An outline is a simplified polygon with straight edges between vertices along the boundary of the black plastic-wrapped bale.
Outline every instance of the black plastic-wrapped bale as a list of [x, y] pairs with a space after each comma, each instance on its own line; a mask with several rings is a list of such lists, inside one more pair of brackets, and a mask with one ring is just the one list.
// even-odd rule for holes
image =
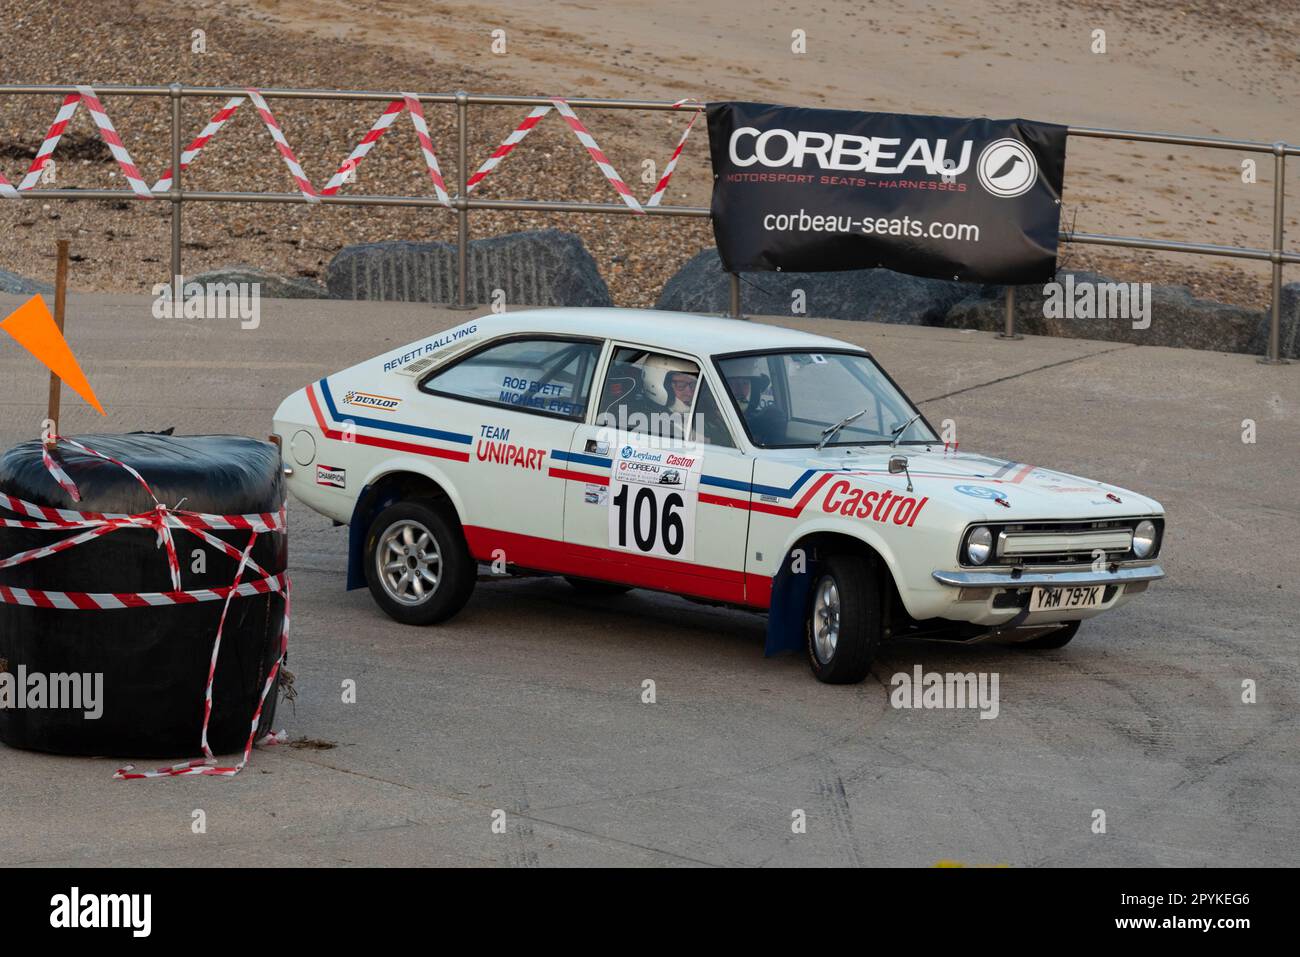
[[[199, 754], [208, 670], [223, 600], [115, 609], [60, 609], [0, 602], [0, 668], [16, 678], [22, 665], [27, 675], [102, 675], [102, 714], [88, 719], [84, 709], [0, 707], [0, 740], [11, 746], [65, 754], [146, 757], [186, 757]], [[172, 509], [222, 515], [277, 513], [285, 500], [279, 453], [273, 445], [241, 436], [78, 435], [75, 440], [140, 472], [160, 502]], [[214, 681], [208, 741], [216, 754], [243, 751], [267, 675], [280, 655], [285, 599], [279, 592], [231, 598]], [[59, 553], [0, 570], [0, 586], [55, 592], [114, 593], [164, 593], [173, 591], [168, 559], [153, 528], [121, 528]], [[56, 455], [82, 496], [74, 503], [43, 465], [39, 441], [18, 445], [0, 456], [0, 492], [36, 505], [86, 512], [140, 514], [156, 508], [147, 491], [125, 469], [60, 443]], [[232, 585], [238, 562], [186, 530], [173, 529], [184, 592]], [[0, 558], [50, 544], [79, 532], [0, 527]], [[250, 556], [270, 576], [286, 570], [287, 534], [261, 533]], [[271, 690], [256, 731], [259, 738], [272, 726], [278, 693]], [[248, 545], [249, 530], [208, 531], [241, 551]], [[31, 518], [8, 511], [0, 504], [0, 518]], [[242, 581], [262, 577], [246, 567]]]

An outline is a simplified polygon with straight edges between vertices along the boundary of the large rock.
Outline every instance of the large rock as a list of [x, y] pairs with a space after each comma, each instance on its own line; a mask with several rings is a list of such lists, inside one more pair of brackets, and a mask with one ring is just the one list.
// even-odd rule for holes
[[[467, 301], [479, 304], [492, 302], [495, 290], [503, 290], [506, 303], [547, 306], [612, 306], [612, 299], [595, 261], [578, 236], [550, 228], [469, 242]], [[349, 246], [340, 251], [327, 267], [327, 285], [332, 298], [359, 300], [389, 300], [446, 303], [457, 301], [457, 246], [446, 243], [389, 242]]]
[[326, 288], [320, 284], [306, 279], [279, 276], [254, 267], [244, 266], [235, 266], [208, 271], [191, 277], [186, 277], [186, 282], [195, 282], [205, 284], [226, 284], [230, 283], [259, 284], [259, 296], [266, 298], [303, 299], [319, 299], [329, 297]]
[[[1192, 297], [1188, 286], [1150, 286], [1150, 327], [1134, 328], [1135, 319], [1118, 316], [1103, 318], [1057, 315], [1049, 307], [1049, 297], [1044, 284], [1016, 286], [1016, 332], [1026, 334], [1109, 340], [1144, 345], [1169, 346], [1231, 352], [1253, 352], [1261, 320], [1261, 311]], [[1005, 321], [1003, 290], [999, 289], [995, 297], [972, 297], [950, 308], [945, 323], [948, 327], [1000, 331]], [[1073, 276], [1075, 296], [1086, 283], [1103, 284], [1113, 281], [1096, 273], [1061, 271], [1056, 276], [1068, 294], [1067, 276]]]
[[[1280, 324], [1280, 352], [1283, 357], [1294, 359], [1300, 358], [1300, 282], [1285, 284], [1282, 289]], [[1271, 322], [1271, 310], [1265, 309], [1249, 351], [1262, 356], [1267, 353], [1268, 338]]]
[[37, 294], [50, 294], [54, 292], [54, 287], [49, 284], [28, 279], [15, 273], [0, 269], [0, 293], [31, 296]]
[[[985, 287], [943, 280], [920, 278], [877, 268], [841, 272], [807, 273], [764, 272], [743, 273], [741, 291], [743, 312], [755, 315], [791, 315], [797, 303], [796, 290], [803, 290], [804, 316], [915, 325], [941, 325], [949, 308], [971, 295], [985, 294]], [[685, 312], [724, 313], [730, 309], [730, 281], [714, 248], [696, 254], [666, 284], [655, 308]]]

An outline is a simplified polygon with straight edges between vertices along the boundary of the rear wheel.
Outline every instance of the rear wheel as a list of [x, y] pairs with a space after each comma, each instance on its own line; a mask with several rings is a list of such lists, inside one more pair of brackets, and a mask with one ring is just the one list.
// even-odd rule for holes
[[438, 623], [456, 614], [468, 601], [476, 580], [477, 570], [454, 514], [444, 503], [425, 499], [412, 499], [389, 506], [376, 517], [367, 535], [365, 566], [367, 582], [377, 604], [392, 618], [405, 624], [422, 625]]
[[1034, 650], [1055, 649], [1063, 647], [1071, 641], [1079, 629], [1081, 622], [1077, 620], [1065, 624], [1062, 628], [1043, 636], [1025, 641], [1016, 643], [1014, 647]]
[[594, 597], [611, 596], [622, 594], [630, 590], [632, 586], [616, 583], [565, 576], [565, 580], [577, 591], [582, 594]]
[[821, 574], [815, 579], [806, 616], [806, 648], [811, 668], [817, 680], [834, 684], [858, 683], [867, 675], [882, 634], [881, 596], [874, 560], [860, 555], [843, 554], [830, 556], [823, 561]]

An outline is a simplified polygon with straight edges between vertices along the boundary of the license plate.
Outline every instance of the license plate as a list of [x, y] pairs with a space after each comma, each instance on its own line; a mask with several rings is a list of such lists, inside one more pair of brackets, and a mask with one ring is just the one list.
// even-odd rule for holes
[[1097, 607], [1101, 604], [1104, 586], [1082, 586], [1080, 587], [1035, 587], [1032, 591], [1029, 608], [1030, 612], [1068, 610]]

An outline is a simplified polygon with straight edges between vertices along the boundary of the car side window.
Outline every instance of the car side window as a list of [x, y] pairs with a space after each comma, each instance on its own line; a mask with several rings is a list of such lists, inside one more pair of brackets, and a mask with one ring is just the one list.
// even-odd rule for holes
[[535, 338], [513, 340], [481, 350], [430, 376], [419, 386], [423, 392], [474, 402], [581, 421], [585, 418], [594, 370], [601, 347], [597, 342]]
[[596, 425], [664, 438], [685, 439], [700, 377], [700, 370], [697, 364], [689, 360], [632, 347], [617, 347], [611, 358], [602, 388], [597, 412]]
[[690, 441], [727, 448], [736, 448], [720, 409], [709, 388], [707, 381], [702, 381], [699, 386], [694, 413], [691, 420]]

